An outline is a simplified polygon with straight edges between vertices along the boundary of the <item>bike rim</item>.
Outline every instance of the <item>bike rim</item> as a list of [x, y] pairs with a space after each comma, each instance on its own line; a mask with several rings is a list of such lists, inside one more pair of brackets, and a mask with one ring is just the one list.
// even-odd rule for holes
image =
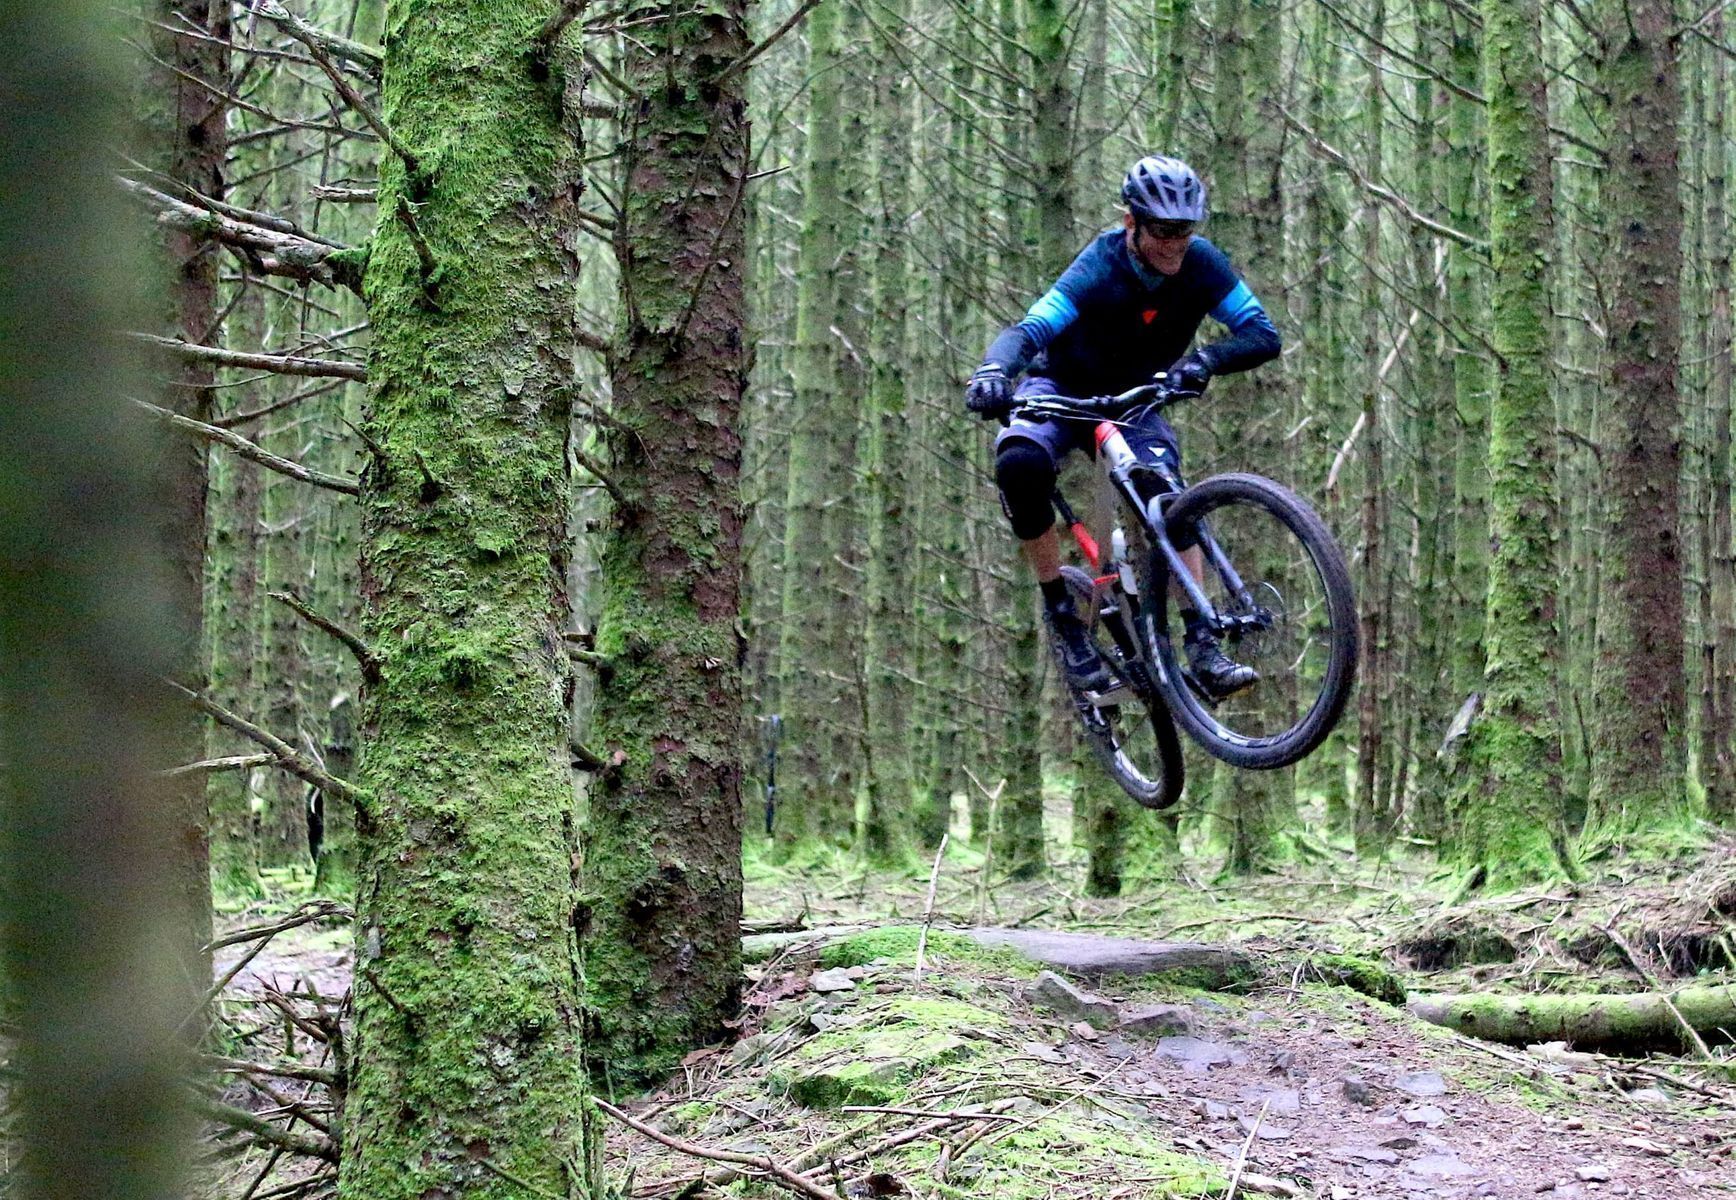
[[[1219, 646], [1232, 660], [1257, 670], [1260, 679], [1251, 688], [1221, 699], [1206, 696], [1183, 676], [1178, 691], [1197, 721], [1223, 742], [1255, 750], [1281, 741], [1331, 703], [1339, 667], [1333, 652], [1332, 614], [1325, 567], [1278, 513], [1254, 500], [1231, 495], [1194, 514], [1228, 561], [1228, 572], [1208, 551], [1204, 585], [1206, 596], [1231, 627], [1219, 636]], [[1173, 600], [1165, 606], [1167, 635], [1177, 673], [1192, 673], [1181, 606]]]
[[1131, 797], [1147, 804], [1164, 795], [1170, 783], [1166, 776], [1166, 754], [1146, 707], [1136, 690], [1131, 667], [1123, 659], [1108, 632], [1096, 618], [1095, 606], [1099, 601], [1083, 583], [1083, 576], [1069, 579], [1078, 611], [1087, 617], [1095, 642], [1106, 663], [1126, 690], [1126, 699], [1115, 705], [1094, 704], [1088, 695], [1070, 689], [1085, 734], [1100, 763]]

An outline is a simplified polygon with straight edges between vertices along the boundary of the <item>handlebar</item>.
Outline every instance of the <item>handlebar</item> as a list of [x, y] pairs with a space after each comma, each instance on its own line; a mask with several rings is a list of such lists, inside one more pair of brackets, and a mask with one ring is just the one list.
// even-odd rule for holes
[[1148, 407], [1154, 411], [1183, 400], [1196, 398], [1202, 393], [1170, 386], [1165, 373], [1160, 373], [1152, 382], [1140, 385], [1117, 395], [1079, 398], [1059, 395], [1029, 395], [1018, 400], [1006, 419], [1025, 413], [1039, 415], [1097, 420], [1122, 416], [1135, 408]]

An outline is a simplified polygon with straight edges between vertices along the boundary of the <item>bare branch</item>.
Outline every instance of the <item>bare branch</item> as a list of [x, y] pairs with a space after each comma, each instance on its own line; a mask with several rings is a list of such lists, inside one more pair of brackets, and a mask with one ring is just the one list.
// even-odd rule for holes
[[817, 1184], [766, 1155], [756, 1155], [701, 1146], [676, 1138], [639, 1121], [600, 1098], [593, 1097], [592, 1101], [600, 1111], [637, 1132], [680, 1153], [698, 1158], [747, 1166], [765, 1172], [767, 1176], [793, 1191], [816, 1200], [841, 1200], [838, 1194]]
[[296, 1079], [335, 1088], [341, 1082], [336, 1072], [329, 1069], [313, 1067], [298, 1063], [260, 1063], [214, 1055], [204, 1055], [203, 1062], [210, 1067], [240, 1074]]
[[322, 899], [304, 903], [291, 915], [267, 924], [248, 927], [233, 931], [204, 945], [201, 952], [207, 954], [242, 942], [267, 940], [284, 931], [325, 919], [351, 920], [355, 916], [352, 908], [337, 901]]
[[157, 773], [164, 777], [176, 777], [200, 773], [213, 773], [231, 770], [246, 769], [275, 762], [274, 756], [269, 754], [254, 754], [210, 759], [163, 770]]
[[786, 21], [737, 60], [726, 67], [714, 78], [713, 85], [719, 85], [748, 67], [754, 61], [773, 45], [799, 25], [806, 15], [824, 0], [805, 0]]
[[353, 785], [330, 774], [287, 743], [202, 695], [172, 680], [166, 680], [167, 685], [189, 700], [195, 707], [226, 727], [263, 746], [275, 756], [278, 765], [315, 787], [353, 803], [360, 804], [366, 801], [367, 795]]
[[1311, 129], [1286, 110], [1282, 114], [1284, 122], [1302, 136], [1317, 153], [1346, 170], [1360, 188], [1376, 199], [1384, 202], [1410, 221], [1438, 235], [1475, 250], [1486, 252], [1489, 246], [1486, 241], [1432, 220], [1424, 215], [1397, 193], [1376, 183], [1365, 175], [1340, 151], [1325, 142]]
[[239, 412], [212, 421], [213, 426], [223, 429], [232, 429], [259, 419], [294, 405], [329, 393], [345, 385], [344, 381], [339, 380], [310, 387], [254, 409]]
[[291, 1132], [240, 1108], [225, 1104], [194, 1091], [192, 1104], [195, 1110], [209, 1118], [244, 1132], [255, 1140], [301, 1156], [318, 1158], [336, 1164], [339, 1159], [338, 1146], [328, 1137], [310, 1138]]
[[263, 0], [256, 7], [259, 12], [282, 27], [305, 46], [316, 41], [324, 53], [331, 58], [349, 63], [358, 68], [374, 82], [380, 81], [383, 65], [383, 54], [375, 48], [307, 24], [274, 0]]
[[365, 382], [367, 378], [366, 368], [356, 364], [321, 359], [262, 353], [247, 353], [207, 346], [147, 333], [133, 333], [132, 336], [146, 343], [185, 358], [212, 362], [219, 366], [262, 371], [295, 376], [337, 378]]
[[264, 274], [284, 276], [332, 287], [343, 286], [360, 295], [361, 273], [356, 263], [340, 254], [344, 247], [232, 215], [239, 210], [221, 211], [211, 205], [200, 207], [183, 201], [141, 183], [121, 177], [119, 181], [124, 190], [155, 209], [158, 224], [211, 239], [222, 244], [247, 250], [249, 263]]
[[332, 636], [350, 649], [358, 661], [364, 680], [370, 683], [378, 683], [380, 676], [380, 660], [361, 638], [312, 609], [291, 592], [268, 592], [270, 597], [284, 604], [310, 623]]
[[371, 188], [345, 187], [328, 185], [314, 185], [310, 191], [314, 199], [337, 203], [375, 203], [377, 199], [377, 189]]
[[545, 65], [554, 45], [566, 28], [583, 13], [586, 0], [561, 0], [559, 8], [543, 25], [533, 39], [533, 57]]
[[570, 451], [574, 460], [595, 478], [608, 492], [618, 507], [627, 507], [627, 498], [619, 486], [606, 472], [599, 462], [584, 451], [574, 446]]
[[305, 46], [344, 100], [403, 162], [412, 179], [419, 180], [423, 178], [420, 160], [391, 130], [349, 81], [335, 61], [328, 43], [330, 39], [306, 24], [275, 0], [257, 0], [256, 10], [276, 23]]
[[431, 304], [437, 304], [438, 263], [415, 215], [414, 207], [406, 195], [399, 194], [396, 214], [400, 222], [404, 225], [418, 258], [421, 289], [424, 295]]
[[312, 485], [351, 495], [359, 495], [359, 484], [352, 479], [318, 471], [272, 453], [233, 431], [206, 424], [135, 398], [134, 403], [161, 421], [206, 440], [223, 444], [241, 457], [284, 475]]

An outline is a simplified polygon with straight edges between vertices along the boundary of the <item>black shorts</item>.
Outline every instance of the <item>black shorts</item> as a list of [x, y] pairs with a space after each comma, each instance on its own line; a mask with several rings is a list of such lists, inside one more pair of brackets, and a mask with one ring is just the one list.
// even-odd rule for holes
[[[1034, 442], [1047, 450], [1058, 475], [1066, 455], [1077, 448], [1094, 457], [1096, 420], [1037, 420], [1014, 419], [996, 438], [997, 453], [1008, 439], [1019, 438]], [[1170, 424], [1159, 414], [1151, 412], [1131, 426], [1123, 426], [1122, 431], [1131, 449], [1142, 459], [1162, 460], [1179, 475], [1181, 458], [1179, 442]], [[1073, 395], [1049, 378], [1030, 375], [1018, 387], [1016, 397], [1021, 399], [1039, 395]]]

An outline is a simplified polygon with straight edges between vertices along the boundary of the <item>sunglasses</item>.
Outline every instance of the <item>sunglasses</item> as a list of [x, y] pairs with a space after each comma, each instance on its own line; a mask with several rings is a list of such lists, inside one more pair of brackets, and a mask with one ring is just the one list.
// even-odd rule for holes
[[1151, 236], [1161, 239], [1177, 239], [1189, 236], [1198, 228], [1198, 222], [1186, 220], [1156, 220], [1141, 222], [1141, 228]]

